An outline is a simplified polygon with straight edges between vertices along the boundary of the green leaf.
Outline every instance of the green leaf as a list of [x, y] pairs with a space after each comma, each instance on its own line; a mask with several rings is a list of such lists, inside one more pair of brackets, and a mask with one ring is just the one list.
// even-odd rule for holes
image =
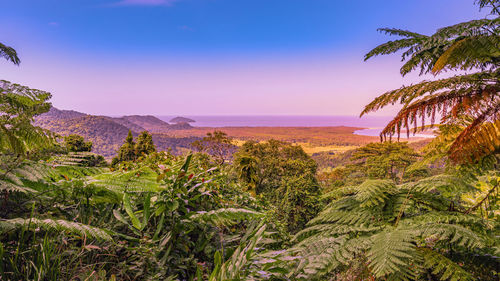
[[143, 221], [141, 226], [141, 230], [143, 230], [147, 225], [151, 214], [150, 210], [151, 202], [151, 193], [147, 193], [147, 194], [144, 200], [144, 206], [143, 217]]
[[124, 207], [132, 222], [132, 224], [135, 228], [140, 229], [141, 229], [141, 224], [139, 220], [134, 213], [132, 209], [131, 203], [128, 194], [125, 194], [123, 198]]

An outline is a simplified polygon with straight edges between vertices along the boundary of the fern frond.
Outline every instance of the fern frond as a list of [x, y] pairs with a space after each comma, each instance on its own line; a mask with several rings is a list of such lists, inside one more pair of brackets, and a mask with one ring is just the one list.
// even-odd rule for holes
[[451, 45], [439, 58], [434, 65], [432, 71], [435, 74], [447, 69], [458, 69], [467, 70], [475, 68], [484, 69], [489, 65], [496, 62], [500, 56], [500, 37], [495, 35], [491, 35], [489, 36], [480, 36], [468, 37], [460, 40]]
[[11, 192], [31, 193], [36, 193], [37, 191], [28, 187], [21, 185], [23, 184], [20, 185], [10, 182], [4, 180], [0, 180], [0, 191]]
[[417, 84], [400, 88], [400, 89], [389, 91], [374, 99], [371, 103], [367, 105], [361, 113], [360, 117], [370, 112], [376, 111], [388, 105], [399, 103], [404, 105], [408, 105], [416, 99], [428, 94], [432, 94], [451, 89], [468, 89], [472, 87], [480, 88], [481, 86], [485, 86], [491, 83], [499, 83], [498, 73], [494, 72], [480, 72], [482, 73], [477, 73], [446, 78], [433, 81], [423, 81]]
[[449, 151], [450, 158], [456, 162], [474, 161], [486, 155], [492, 154], [500, 149], [500, 118], [499, 114], [500, 108], [500, 101], [495, 113], [497, 119], [490, 122], [482, 122], [485, 121], [478, 118], [461, 133], [452, 144]]
[[382, 277], [397, 273], [403, 273], [403, 276], [411, 276], [412, 269], [408, 266], [415, 255], [416, 250], [414, 245], [415, 233], [412, 231], [401, 229], [390, 229], [372, 236], [373, 243], [367, 254], [369, 262], [374, 274], [378, 277]]
[[0, 44], [0, 56], [1, 56], [15, 64], [18, 65], [20, 64], [20, 60], [16, 51], [16, 50], [11, 47], [5, 45], [1, 43]]
[[295, 269], [295, 273], [297, 276], [307, 280], [320, 277], [325, 274], [334, 270], [340, 266], [350, 264], [356, 256], [362, 253], [370, 246], [370, 236], [363, 236], [348, 240], [346, 236], [341, 236], [336, 238], [330, 237], [319, 237], [315, 239], [310, 238], [299, 244], [290, 250], [291, 252], [296, 254], [300, 257], [300, 261]]
[[432, 212], [418, 216], [407, 218], [401, 223], [404, 225], [420, 225], [425, 226], [430, 223], [436, 224], [440, 223], [444, 224], [457, 225], [455, 224], [461, 225], [467, 227], [474, 225], [480, 229], [484, 229], [487, 228], [487, 225], [483, 219], [479, 217], [473, 215], [469, 215], [457, 212]]
[[437, 191], [442, 192], [444, 191], [449, 192], [470, 191], [475, 189], [469, 182], [462, 178], [456, 175], [441, 174], [434, 176], [425, 178], [413, 183], [402, 184], [402, 188], [409, 189], [416, 192], [430, 192]]
[[359, 186], [357, 194], [353, 197], [360, 203], [359, 207], [363, 208], [376, 206], [384, 203], [388, 199], [390, 195], [394, 195], [398, 192], [396, 186], [392, 181], [388, 180], [367, 180]]
[[476, 280], [471, 274], [466, 271], [461, 267], [454, 262], [439, 253], [428, 248], [417, 248], [417, 252], [423, 257], [424, 261], [423, 266], [428, 269], [432, 270], [432, 273], [436, 275], [440, 275], [440, 280], [461, 281]]
[[471, 249], [484, 247], [483, 239], [475, 232], [465, 227], [458, 225], [454, 224], [436, 223], [427, 223], [429, 224], [415, 226], [410, 228], [415, 231], [419, 232], [419, 235], [425, 238], [431, 238], [437, 241], [444, 241]]
[[[335, 207], [324, 210], [316, 217], [307, 223], [311, 225], [326, 223], [333, 223], [346, 224], [359, 225], [368, 224], [374, 221], [375, 216], [380, 215], [373, 212], [373, 210], [366, 209], [350, 210], [340, 210]], [[358, 201], [351, 200], [354, 205]]]
[[109, 241], [112, 241], [113, 239], [109, 233], [105, 230], [95, 227], [75, 222], [66, 221], [66, 220], [41, 219], [33, 218], [28, 219], [18, 218], [13, 219], [3, 220], [2, 219], [0, 229], [2, 232], [9, 231], [15, 228], [26, 227], [42, 228], [48, 231], [61, 231], [82, 236], [86, 236], [97, 239]]
[[216, 253], [215, 260], [215, 268], [209, 278], [210, 281], [229, 280], [241, 280], [243, 276], [249, 276], [244, 272], [247, 272], [252, 262], [256, 255], [257, 245], [263, 240], [265, 233], [265, 225], [261, 225], [255, 230], [251, 230], [251, 232], [246, 234], [247, 240], [242, 242], [238, 248], [233, 253], [230, 259], [222, 264], [222, 258], [219, 252]]

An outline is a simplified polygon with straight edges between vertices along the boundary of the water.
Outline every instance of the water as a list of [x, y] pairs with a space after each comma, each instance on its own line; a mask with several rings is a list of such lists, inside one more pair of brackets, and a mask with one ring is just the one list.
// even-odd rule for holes
[[[356, 116], [198, 116], [192, 115], [194, 116], [183, 116], [197, 121], [190, 125], [197, 127], [318, 127], [341, 126], [345, 126], [367, 128], [383, 128], [391, 119], [391, 117], [369, 116], [360, 118]], [[176, 116], [156, 116], [162, 120], [168, 122]]]
[[[197, 121], [190, 124], [195, 127], [211, 127], [215, 128], [228, 127], [323, 127], [338, 126], [359, 127], [364, 129], [355, 131], [354, 134], [368, 136], [378, 136], [384, 127], [393, 118], [388, 116], [365, 116], [361, 118], [356, 116], [206, 116], [186, 115], [186, 117]], [[178, 116], [156, 116], [167, 123], [173, 118]], [[425, 138], [434, 137], [434, 135], [416, 134], [409, 137], [421, 137]]]

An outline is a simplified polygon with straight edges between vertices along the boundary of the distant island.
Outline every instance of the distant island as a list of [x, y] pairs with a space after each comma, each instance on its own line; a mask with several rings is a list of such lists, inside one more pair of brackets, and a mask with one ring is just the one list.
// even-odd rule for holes
[[174, 118], [169, 121], [171, 123], [188, 123], [197, 122], [194, 120], [189, 118], [183, 117], [182, 117], [179, 116]]

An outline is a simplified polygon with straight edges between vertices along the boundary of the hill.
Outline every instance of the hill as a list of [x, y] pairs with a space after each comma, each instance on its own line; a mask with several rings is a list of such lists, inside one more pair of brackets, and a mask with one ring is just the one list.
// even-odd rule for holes
[[113, 118], [112, 117], [113, 121], [126, 127], [134, 132], [141, 132], [145, 130], [144, 128], [123, 118], [124, 117], [119, 117], [121, 118]]
[[159, 150], [171, 150], [172, 153], [177, 154], [181, 153], [182, 149], [189, 148], [191, 143], [201, 138], [188, 135], [186, 136], [171, 136], [170, 133], [174, 131], [185, 130], [192, 128], [189, 124], [177, 124], [171, 125], [153, 116], [138, 116], [138, 115], [118, 117], [96, 116], [69, 110], [60, 110], [52, 107], [50, 111], [35, 118], [34, 124], [41, 127], [52, 131], [63, 136], [71, 134], [77, 134], [82, 136], [93, 143], [93, 152], [100, 154], [109, 159], [114, 156], [117, 151], [122, 144], [130, 129], [135, 137], [141, 132], [146, 130], [153, 134], [153, 139]]
[[178, 117], [180, 116], [176, 117], [170, 120], [169, 122], [174, 123], [192, 123], [197, 121], [194, 120], [189, 118], [183, 117]]
[[35, 125], [43, 127], [45, 123], [50, 123], [54, 121], [59, 121], [72, 119], [87, 116], [87, 114], [71, 110], [60, 110], [54, 107], [51, 107], [51, 108], [48, 112], [36, 117], [35, 120]]
[[164, 133], [176, 128], [165, 122], [153, 116], [149, 115], [144, 116], [138, 115], [133, 115], [129, 116], [124, 116], [120, 118], [143, 128], [143, 130], [147, 130], [151, 133]]
[[129, 130], [130, 129], [114, 121], [113, 118], [102, 116], [94, 116], [91, 115], [87, 116], [65, 120], [54, 120], [44, 123], [43, 127], [61, 135], [77, 134], [82, 136], [87, 140], [93, 141], [93, 152], [100, 154], [106, 157], [111, 157], [116, 152], [127, 135]]

